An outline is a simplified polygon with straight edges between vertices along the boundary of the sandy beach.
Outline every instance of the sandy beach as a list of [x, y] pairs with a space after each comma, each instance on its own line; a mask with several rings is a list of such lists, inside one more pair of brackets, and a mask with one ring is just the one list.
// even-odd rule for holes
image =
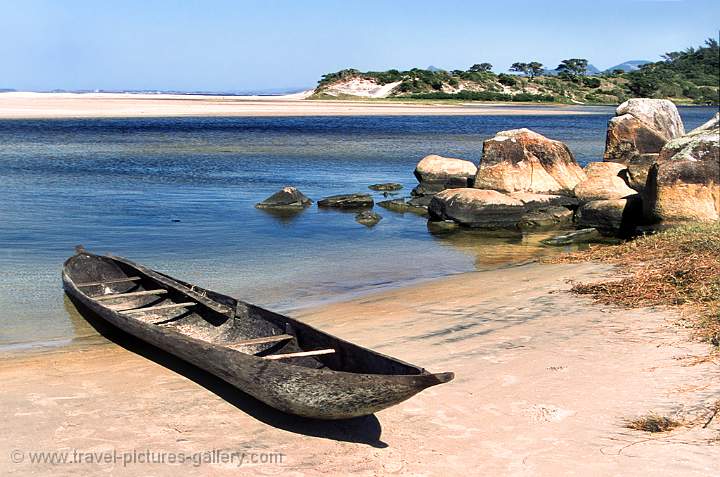
[[426, 102], [422, 103], [391, 101], [360, 101], [304, 100], [302, 94], [279, 96], [225, 96], [103, 93], [50, 93], [10, 92], [0, 94], [0, 119], [79, 118], [149, 117], [205, 116], [209, 117], [232, 116], [244, 117], [259, 116], [375, 116], [424, 115], [538, 115], [592, 114], [564, 106], [544, 105], [519, 108], [515, 105], [499, 104], [447, 104]]
[[[463, 475], [713, 475], [720, 457], [720, 419], [712, 420], [709, 408], [720, 390], [719, 363], [707, 359], [708, 345], [692, 340], [673, 312], [659, 309], [622, 310], [602, 306], [568, 293], [568, 280], [591, 281], [607, 276], [609, 266], [593, 264], [553, 265], [535, 263], [493, 271], [463, 274], [296, 312], [295, 316], [339, 336], [437, 371], [455, 371], [456, 379], [370, 417], [347, 422], [315, 422], [283, 415], [232, 389], [219, 380], [125, 336], [110, 334], [114, 342], [79, 346], [31, 355], [7, 355], [0, 364], [1, 404], [5, 411], [0, 430], [0, 474], [84, 475], [90, 473], [141, 475], [236, 475], [238, 462], [168, 464], [131, 462], [57, 464], [31, 463], [30, 452], [161, 453], [242, 452], [246, 456], [241, 468], [255, 475]], [[652, 412], [676, 418], [687, 424], [668, 433], [650, 434], [625, 428], [626, 420]], [[252, 463], [271, 455], [282, 454], [282, 462]]]

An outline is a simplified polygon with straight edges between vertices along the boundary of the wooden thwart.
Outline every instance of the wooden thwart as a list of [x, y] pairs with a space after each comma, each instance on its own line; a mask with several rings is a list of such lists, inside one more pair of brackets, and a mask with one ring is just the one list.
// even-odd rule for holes
[[123, 310], [119, 310], [119, 312], [124, 313], [129, 313], [148, 312], [152, 311], [165, 310], [177, 308], [181, 308], [190, 307], [196, 305], [196, 302], [186, 302], [182, 303], [176, 303], [163, 305], [159, 305], [150, 307], [143, 308], [139, 308]]
[[109, 284], [129, 282], [137, 281], [143, 278], [135, 276], [134, 277], [130, 277], [115, 279], [109, 279], [105, 281], [99, 282], [78, 283], [76, 286], [79, 287], [96, 286]]
[[141, 296], [150, 295], [157, 295], [166, 294], [168, 290], [162, 289], [158, 289], [154, 290], [148, 290], [133, 292], [103, 295], [91, 297], [96, 300], [107, 300], [120, 298]]
[[281, 334], [277, 335], [250, 339], [232, 343], [228, 343], [227, 346], [232, 348], [245, 346], [262, 344], [278, 342], [290, 340], [294, 338], [294, 336], [287, 334]]
[[282, 354], [270, 355], [262, 357], [267, 360], [277, 360], [281, 359], [301, 357], [310, 356], [322, 355], [335, 353], [335, 349], [324, 349], [320, 350], [308, 351], [301, 352]]

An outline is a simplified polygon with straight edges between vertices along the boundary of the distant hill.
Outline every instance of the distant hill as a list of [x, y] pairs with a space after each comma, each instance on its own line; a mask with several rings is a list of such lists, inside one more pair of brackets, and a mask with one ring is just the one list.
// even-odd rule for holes
[[630, 60], [608, 68], [603, 72], [611, 73], [616, 70], [621, 70], [625, 72], [629, 72], [639, 70], [640, 66], [651, 63], [650, 61], [646, 60]]
[[497, 101], [548, 102], [580, 104], [617, 104], [631, 97], [667, 98], [679, 103], [718, 104], [720, 67], [717, 40], [709, 39], [704, 46], [663, 54], [664, 61], [651, 63], [640, 60], [627, 61], [602, 72], [590, 64], [584, 72], [569, 68], [561, 74], [556, 70], [546, 71], [534, 77], [528, 72], [523, 75], [497, 74], [491, 71], [463, 70], [446, 71], [432, 66], [425, 69], [374, 71], [362, 72], [355, 69], [347, 69], [323, 75], [310, 98], [317, 99], [391, 98]]

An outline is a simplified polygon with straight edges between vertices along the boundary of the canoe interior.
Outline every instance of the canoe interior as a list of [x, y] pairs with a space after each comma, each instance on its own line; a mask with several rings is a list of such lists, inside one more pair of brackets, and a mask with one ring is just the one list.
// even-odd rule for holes
[[[335, 353], [282, 359], [282, 364], [365, 374], [402, 375], [422, 375], [429, 374], [423, 369], [339, 339], [286, 316], [207, 290], [153, 271], [118, 257], [100, 256], [83, 252], [72, 257], [65, 263], [64, 272], [67, 278], [78, 291], [93, 299], [109, 295], [132, 293], [132, 295], [97, 300], [96, 303], [146, 325], [176, 332], [192, 339], [259, 357], [308, 351], [333, 349]], [[266, 343], [238, 344], [245, 341], [282, 335], [291, 335], [291, 339]], [[182, 303], [193, 303], [185, 307], [170, 307]], [[151, 311], [130, 311], [153, 307]]]

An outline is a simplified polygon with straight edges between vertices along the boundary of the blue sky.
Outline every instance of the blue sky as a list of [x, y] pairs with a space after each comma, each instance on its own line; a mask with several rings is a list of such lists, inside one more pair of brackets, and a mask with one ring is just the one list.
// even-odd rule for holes
[[720, 2], [702, 0], [508, 1], [390, 0], [324, 1], [161, 0], [85, 1], [61, 0], [0, 0], [0, 87], [28, 90], [69, 89], [137, 89], [237, 91], [311, 87], [322, 74], [348, 67], [364, 70], [405, 69], [432, 65], [448, 69], [464, 69], [475, 62], [491, 62], [497, 71], [505, 71], [512, 62], [537, 60], [554, 68], [562, 58], [583, 57], [601, 69], [632, 59], [657, 60], [660, 53], [701, 44], [708, 36], [716, 36], [720, 21]]

